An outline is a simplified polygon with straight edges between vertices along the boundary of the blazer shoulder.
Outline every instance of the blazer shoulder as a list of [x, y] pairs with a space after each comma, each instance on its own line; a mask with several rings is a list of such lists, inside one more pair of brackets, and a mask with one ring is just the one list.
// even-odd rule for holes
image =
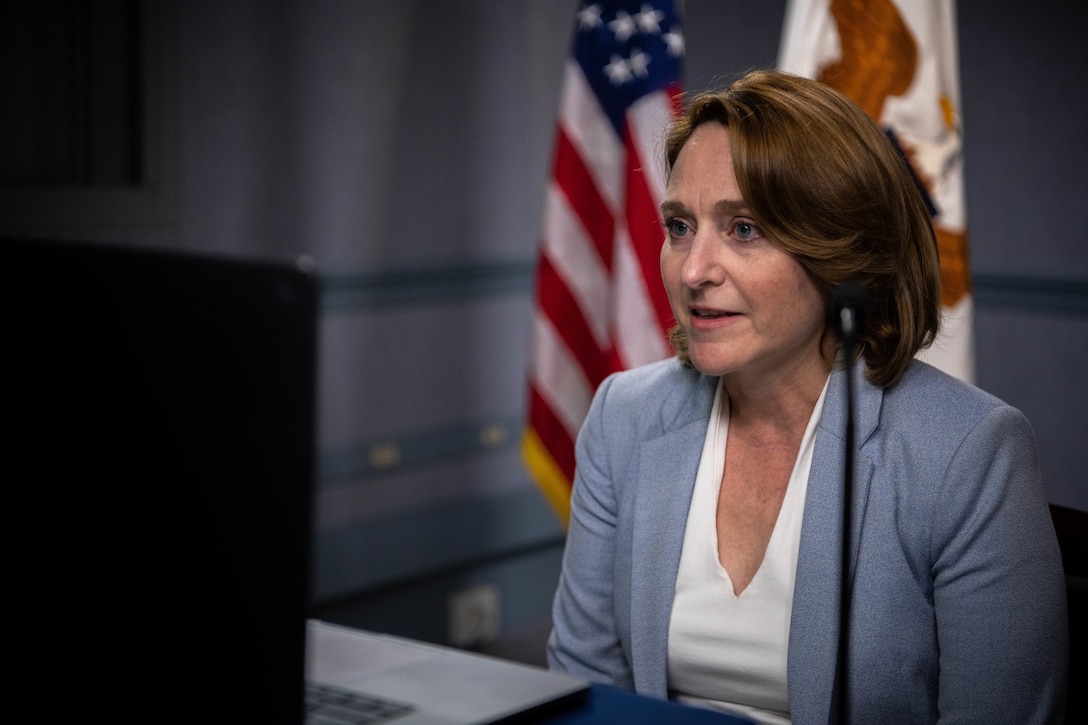
[[974, 460], [996, 455], [998, 450], [1034, 451], [1034, 435], [1029, 422], [1022, 412], [993, 395], [940, 371], [925, 363], [914, 362], [896, 386], [884, 392], [878, 427], [863, 447], [878, 462], [898, 461], [901, 465], [909, 462], [915, 486], [926, 479], [936, 485], [944, 478], [957, 456], [966, 456]]
[[995, 396], [921, 361], [914, 361], [898, 384], [885, 392], [883, 404], [885, 416], [889, 414], [896, 420], [930, 429], [937, 427], [947, 429], [970, 429], [997, 408], [1012, 408]]
[[644, 435], [662, 432], [688, 423], [694, 418], [708, 416], [717, 385], [717, 378], [704, 375], [675, 358], [671, 358], [613, 374], [602, 383], [595, 396], [594, 405], [606, 419], [621, 419], [628, 422], [635, 422]]

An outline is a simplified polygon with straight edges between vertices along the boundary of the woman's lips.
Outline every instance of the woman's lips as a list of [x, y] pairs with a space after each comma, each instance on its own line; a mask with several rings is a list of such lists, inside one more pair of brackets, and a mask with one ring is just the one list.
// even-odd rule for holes
[[714, 328], [726, 324], [739, 317], [739, 313], [727, 310], [723, 310], [706, 308], [690, 308], [690, 323], [693, 328], [700, 329], [705, 329]]

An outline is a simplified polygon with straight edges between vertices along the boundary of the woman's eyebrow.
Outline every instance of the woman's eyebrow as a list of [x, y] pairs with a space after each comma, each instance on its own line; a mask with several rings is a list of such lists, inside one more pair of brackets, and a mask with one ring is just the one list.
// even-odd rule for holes
[[686, 214], [688, 210], [686, 206], [674, 200], [665, 200], [660, 207], [661, 216], [665, 218], [672, 216], [678, 216]]
[[[742, 214], [750, 214], [747, 204], [741, 199], [724, 199], [715, 203], [714, 208], [715, 212], [719, 215]], [[688, 207], [682, 203], [675, 200], [666, 200], [660, 205], [660, 210], [663, 217], [676, 216], [680, 216], [690, 214]]]

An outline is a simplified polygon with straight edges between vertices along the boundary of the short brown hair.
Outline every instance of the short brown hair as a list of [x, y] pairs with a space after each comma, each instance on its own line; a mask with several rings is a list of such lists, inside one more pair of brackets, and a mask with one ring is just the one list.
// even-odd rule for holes
[[[752, 71], [720, 91], [696, 95], [666, 137], [666, 161], [669, 174], [682, 148], [698, 125], [716, 121], [729, 129], [734, 171], [744, 200], [763, 231], [797, 260], [827, 298], [836, 286], [850, 282], [864, 287], [870, 299], [869, 311], [858, 341], [858, 353], [865, 362], [867, 379], [884, 388], [896, 383], [917, 352], [933, 343], [941, 320], [938, 246], [929, 212], [905, 160], [888, 138], [860, 107], [830, 87], [816, 81], [776, 71]], [[687, 362], [686, 338], [677, 327], [670, 335], [677, 354]]]

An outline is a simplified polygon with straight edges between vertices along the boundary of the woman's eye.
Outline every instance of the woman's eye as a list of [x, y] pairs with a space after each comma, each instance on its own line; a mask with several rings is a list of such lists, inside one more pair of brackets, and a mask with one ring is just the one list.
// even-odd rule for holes
[[676, 219], [670, 219], [665, 222], [665, 227], [670, 237], [677, 238], [682, 237], [689, 233], [690, 227], [683, 221]]
[[761, 235], [759, 228], [750, 222], [739, 221], [734, 224], [733, 229], [733, 236], [742, 241], [750, 241], [759, 238]]

